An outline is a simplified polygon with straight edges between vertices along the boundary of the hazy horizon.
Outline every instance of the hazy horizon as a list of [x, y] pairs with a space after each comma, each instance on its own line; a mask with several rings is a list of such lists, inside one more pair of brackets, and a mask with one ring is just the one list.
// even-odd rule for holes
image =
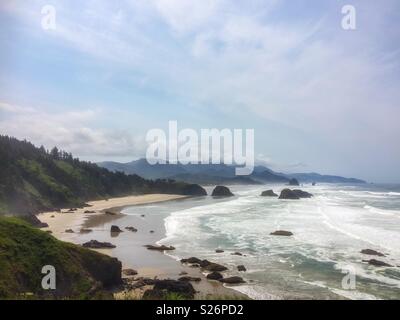
[[[0, 76], [0, 133], [17, 137], [48, 148], [57, 146], [84, 160], [128, 162], [144, 156], [146, 147], [146, 131], [155, 128], [167, 129], [169, 120], [177, 120], [179, 128], [255, 129], [255, 157], [276, 172], [311, 172], [357, 178], [372, 182], [400, 183], [398, 138], [400, 134], [400, 79], [399, 75], [400, 35], [400, 3], [394, 0], [374, 1], [315, 1], [295, 0], [247, 1], [243, 3], [224, 0], [206, 0], [189, 2], [182, 0], [90, 1], [79, 3], [60, 1], [15, 1], [0, 3], [0, 44], [2, 48]], [[341, 25], [342, 7], [350, 3], [356, 10], [357, 30], [344, 30]], [[49, 4], [56, 9], [56, 30], [42, 29], [42, 7]]]

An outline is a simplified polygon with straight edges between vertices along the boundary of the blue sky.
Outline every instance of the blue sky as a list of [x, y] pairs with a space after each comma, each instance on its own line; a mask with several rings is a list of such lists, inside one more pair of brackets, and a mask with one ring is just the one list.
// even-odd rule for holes
[[[58, 145], [89, 161], [111, 160], [128, 161], [143, 155], [146, 147], [144, 137], [150, 128], [167, 128], [168, 120], [178, 120], [179, 128], [255, 128], [256, 155], [275, 170], [305, 172], [312, 171], [358, 177], [377, 182], [400, 182], [399, 120], [400, 4], [395, 0], [373, 1], [262, 0], [239, 1], [216, 0], [34, 1], [13, 0], [0, 3], [0, 132], [48, 146]], [[345, 30], [341, 28], [342, 8], [347, 3], [356, 8], [357, 30]], [[41, 25], [43, 5], [52, 5], [56, 10], [56, 30], [44, 30]]]

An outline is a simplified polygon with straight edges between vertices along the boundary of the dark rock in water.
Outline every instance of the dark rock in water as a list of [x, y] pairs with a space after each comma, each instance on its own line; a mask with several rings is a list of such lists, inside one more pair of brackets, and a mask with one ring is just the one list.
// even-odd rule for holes
[[374, 255], [383, 257], [386, 256], [382, 253], [371, 249], [364, 249], [360, 251], [360, 253], [368, 255]]
[[238, 266], [237, 267], [238, 271], [244, 272], [247, 271], [247, 270], [244, 265], [240, 265]]
[[239, 252], [233, 252], [235, 253], [231, 253], [231, 255], [243, 256], [243, 254]]
[[216, 249], [215, 252], [218, 253], [222, 253], [225, 251], [221, 249]]
[[219, 280], [223, 278], [222, 274], [218, 272], [211, 272], [213, 273], [209, 273], [206, 277], [207, 279], [212, 280]]
[[195, 257], [191, 257], [186, 259], [181, 259], [181, 263], [196, 264], [194, 263], [199, 264], [203, 261], [200, 259]]
[[172, 280], [166, 279], [168, 280], [156, 280], [154, 286], [152, 290], [147, 290], [142, 298], [147, 299], [155, 297], [157, 298], [161, 296], [163, 299], [167, 294], [172, 293], [178, 294], [183, 297], [187, 299], [193, 299], [196, 292], [190, 282], [184, 281]]
[[119, 214], [111, 211], [105, 211], [105, 214], [110, 215], [117, 215]]
[[199, 264], [201, 268], [202, 267], [203, 268], [211, 264], [211, 262], [206, 259], [202, 260], [201, 260]]
[[312, 182], [312, 186], [315, 186], [316, 184], [316, 182]]
[[237, 276], [233, 276], [233, 277], [224, 278], [219, 280], [220, 282], [230, 284], [236, 284], [245, 283], [245, 282], [242, 278]]
[[263, 191], [261, 194], [261, 196], [266, 197], [278, 197], [278, 195], [277, 194], [272, 191], [274, 190], [265, 190], [267, 191]]
[[175, 247], [171, 246], [167, 246], [163, 245], [159, 246], [155, 245], [145, 245], [145, 246], [148, 250], [163, 251], [168, 251], [175, 250]]
[[212, 272], [220, 272], [228, 270], [226, 267], [216, 263], [212, 263], [212, 262], [210, 263], [203, 267], [204, 266], [200, 265], [203, 269]]
[[188, 273], [185, 271], [183, 271], [179, 273], [179, 276], [187, 275]]
[[49, 217], [53, 218], [56, 216], [52, 215]]
[[213, 191], [212, 194], [213, 197], [230, 197], [235, 195], [230, 191], [231, 190], [227, 187], [223, 186], [216, 186]]
[[107, 248], [116, 248], [116, 246], [108, 242], [100, 242], [96, 240], [90, 240], [90, 241], [83, 244], [82, 245], [83, 247], [88, 248], [96, 249]]
[[155, 231], [154, 230], [150, 230], [150, 233], [154, 233]]
[[85, 214], [89, 214], [96, 213], [96, 212], [97, 211], [88, 210], [84, 211]]
[[296, 193], [289, 189], [283, 189], [280, 194], [279, 199], [285, 199], [296, 200], [300, 199]]
[[366, 262], [370, 264], [371, 265], [378, 267], [393, 267], [393, 266], [389, 264], [379, 260], [371, 259], [369, 260], [363, 260], [363, 262]]
[[144, 213], [143, 215], [142, 213], [141, 217], [145, 217]]
[[136, 270], [132, 269], [125, 269], [121, 271], [123, 272], [122, 273], [127, 276], [134, 276], [138, 274], [138, 272]]
[[92, 229], [85, 228], [81, 228], [80, 231], [80, 233], [88, 233], [92, 232]]
[[200, 268], [200, 265], [196, 263], [195, 264], [191, 264], [190, 267], [193, 268]]
[[289, 183], [288, 184], [288, 185], [293, 186], [299, 186], [299, 183], [297, 179], [294, 178], [290, 179]]
[[206, 196], [207, 194], [206, 190], [204, 188], [197, 184], [188, 184], [183, 188], [182, 193], [183, 195], [198, 196]]
[[280, 230], [270, 233], [270, 235], [283, 236], [292, 236], [293, 234], [294, 233], [287, 231], [283, 230]]
[[133, 232], [137, 232], [138, 230], [136, 228], [132, 227], [125, 227], [126, 230]]
[[200, 282], [201, 280], [202, 279], [198, 277], [184, 276], [182, 277], [181, 277], [177, 280], [180, 281], [195, 282]]
[[118, 226], [114, 225], [112, 225], [110, 231], [113, 233], [119, 233], [123, 232]]
[[293, 190], [293, 192], [300, 198], [310, 198], [314, 196], [310, 193], [297, 189]]
[[71, 229], [67, 229], [66, 228], [65, 233], [73, 233], [75, 232]]

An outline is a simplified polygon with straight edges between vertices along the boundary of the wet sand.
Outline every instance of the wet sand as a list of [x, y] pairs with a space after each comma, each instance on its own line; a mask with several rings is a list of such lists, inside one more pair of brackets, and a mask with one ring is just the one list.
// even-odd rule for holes
[[[203, 280], [191, 283], [198, 293], [195, 298], [222, 298], [232, 297], [240, 299], [246, 296], [221, 284], [220, 282], [207, 280], [199, 269], [186, 266], [161, 252], [149, 250], [143, 246], [150, 244], [155, 244], [165, 236], [164, 220], [165, 216], [160, 214], [145, 214], [127, 215], [123, 213], [124, 208], [137, 205], [148, 205], [168, 201], [182, 201], [186, 196], [157, 194], [133, 196], [88, 202], [89, 207], [70, 212], [65, 209], [60, 212], [49, 212], [41, 214], [38, 217], [41, 221], [47, 223], [50, 227], [42, 229], [51, 231], [54, 236], [61, 240], [79, 244], [92, 240], [105, 241], [117, 246], [113, 249], [96, 249], [96, 251], [118, 258], [122, 263], [124, 269], [130, 268], [135, 270], [139, 273], [134, 278], [142, 277], [164, 279], [178, 279], [182, 273], [187, 273], [187, 276], [199, 277]], [[118, 293], [115, 298], [122, 299], [139, 299], [147, 287]], [[118, 233], [110, 233], [111, 225], [116, 225], [124, 232]], [[131, 232], [126, 227], [135, 227], [138, 232]], [[81, 228], [90, 229], [90, 232], [80, 232]], [[72, 229], [74, 233], [66, 233], [66, 229]], [[106, 214], [106, 211], [114, 213], [114, 215]], [[94, 213], [85, 213], [85, 211], [94, 211]]]

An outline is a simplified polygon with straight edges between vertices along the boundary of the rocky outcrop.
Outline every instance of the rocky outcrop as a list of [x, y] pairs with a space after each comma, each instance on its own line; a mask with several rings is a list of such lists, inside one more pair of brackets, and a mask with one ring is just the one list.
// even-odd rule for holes
[[292, 236], [293, 234], [292, 232], [283, 230], [279, 230], [275, 231], [271, 233], [270, 234], [270, 235], [281, 236]]
[[156, 280], [153, 289], [150, 290], [146, 290], [143, 296], [143, 299], [152, 300], [157, 300], [166, 298], [168, 294], [172, 293], [177, 294], [182, 297], [186, 299], [193, 299], [196, 292], [190, 282], [186, 281], [172, 280], [169, 279], [165, 280]]
[[378, 267], [393, 267], [393, 266], [385, 262], [379, 260], [373, 259], [369, 259], [371, 260], [363, 260], [363, 262], [366, 262], [371, 265]]
[[89, 210], [85, 210], [84, 213], [87, 214], [92, 214], [97, 212], [95, 211]]
[[66, 228], [65, 233], [73, 233], [75, 232], [71, 229], [67, 229]]
[[293, 190], [293, 192], [300, 198], [310, 198], [314, 196], [310, 193], [297, 189]]
[[112, 225], [110, 231], [112, 233], [119, 233], [123, 232], [118, 226], [114, 225]]
[[233, 277], [224, 278], [219, 280], [220, 282], [228, 284], [238, 284], [245, 283], [245, 280], [244, 282], [243, 278], [237, 276], [233, 276]]
[[223, 275], [221, 273], [217, 272], [211, 272], [213, 273], [209, 273], [206, 277], [207, 279], [212, 280], [219, 280], [223, 278]]
[[194, 264], [199, 264], [203, 261], [200, 259], [195, 257], [191, 257], [186, 259], [181, 259], [181, 263]]
[[216, 249], [215, 252], [218, 253], [224, 253], [224, 250], [220, 249]]
[[32, 215], [25, 215], [20, 218], [27, 222], [34, 227], [40, 228], [44, 228], [48, 227], [48, 224], [46, 223], [41, 222], [36, 215], [30, 214]]
[[118, 213], [110, 211], [105, 211], [105, 214], [108, 215], [114, 215], [112, 216], [117, 215], [118, 215]]
[[289, 183], [288, 184], [288, 185], [293, 186], [299, 186], [299, 183], [297, 179], [294, 178], [290, 179]]
[[175, 247], [171, 246], [159, 245], [161, 246], [155, 245], [145, 245], [145, 246], [148, 250], [163, 251], [170, 251], [175, 250]]
[[137, 232], [138, 230], [136, 228], [129, 226], [124, 228], [127, 230], [133, 232]]
[[300, 199], [296, 193], [289, 189], [283, 189], [280, 194], [279, 199], [283, 199], [296, 200]]
[[273, 190], [265, 190], [267, 191], [263, 191], [261, 194], [261, 196], [266, 197], [277, 197], [279, 196], [275, 193], [274, 192]]
[[204, 188], [197, 184], [188, 184], [183, 188], [182, 193], [183, 195], [196, 196], [206, 196], [207, 194], [206, 190]]
[[366, 255], [372, 255], [384, 257], [385, 255], [383, 253], [370, 249], [364, 249], [359, 252]]
[[84, 246], [82, 247], [95, 249], [110, 248], [116, 248], [116, 246], [108, 242], [100, 242], [96, 240], [91, 240], [81, 245]]
[[231, 255], [243, 256], [243, 254], [239, 252], [235, 252], [231, 253]]
[[227, 187], [223, 186], [216, 186], [213, 191], [212, 194], [213, 197], [230, 197], [235, 195], [230, 191], [231, 190]]

